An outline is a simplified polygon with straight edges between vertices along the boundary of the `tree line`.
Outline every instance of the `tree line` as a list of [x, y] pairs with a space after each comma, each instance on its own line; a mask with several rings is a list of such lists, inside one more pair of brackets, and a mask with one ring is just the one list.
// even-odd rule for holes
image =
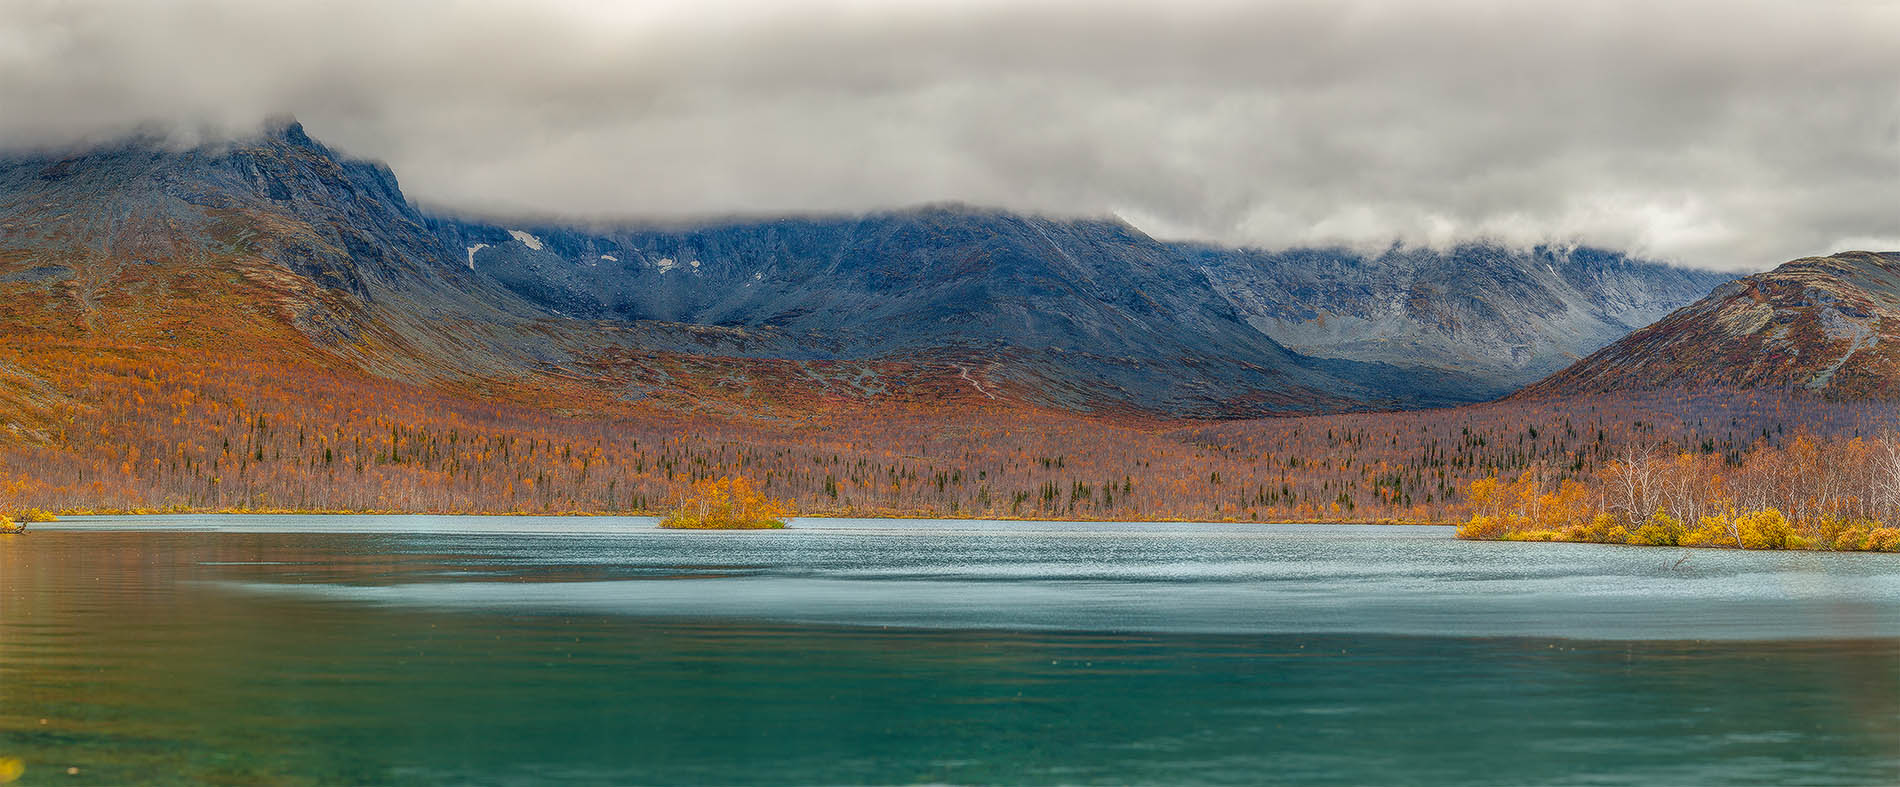
[[[1605, 469], [1655, 465], [1657, 478], [1674, 479], [1654, 457], [1632, 463], [1631, 445], [1679, 445], [1705, 476], [1720, 469], [1743, 509], [1755, 503], [1751, 477], [1731, 469], [1763, 450], [1800, 451], [1788, 425], [1803, 424], [1827, 434], [1874, 434], [1891, 423], [1891, 408], [1769, 394], [1697, 395], [1666, 393], [1542, 402], [1506, 402], [1447, 410], [1185, 423], [1126, 416], [1096, 417], [998, 402], [903, 400], [870, 407], [814, 409], [797, 417], [750, 418], [714, 412], [554, 410], [377, 378], [332, 365], [259, 358], [40, 344], [11, 356], [61, 395], [37, 401], [38, 414], [16, 420], [0, 443], [0, 510], [247, 510], [589, 513], [663, 513], [706, 479], [741, 476], [802, 514], [1280, 521], [1460, 521], [1472, 515], [1471, 482], [1532, 472], [1540, 495], [1569, 480], [1605, 489]], [[1671, 480], [1640, 484], [1644, 494], [1670, 500]], [[1801, 522], [1813, 517], [1797, 506], [1786, 513]]]
[[1722, 455], [1642, 442], [1622, 446], [1615, 458], [1590, 477], [1556, 478], [1540, 468], [1525, 469], [1510, 481], [1489, 477], [1472, 482], [1467, 494], [1474, 513], [1459, 530], [1462, 537], [1757, 549], [1816, 549], [1842, 551], [1900, 551], [1900, 433], [1890, 431], [1874, 436], [1817, 436], [1804, 431], [1783, 442], [1762, 441], [1732, 461]]

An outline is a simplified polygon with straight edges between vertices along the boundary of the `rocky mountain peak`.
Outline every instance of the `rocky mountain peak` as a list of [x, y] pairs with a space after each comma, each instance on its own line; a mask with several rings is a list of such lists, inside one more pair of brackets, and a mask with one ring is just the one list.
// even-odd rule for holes
[[1821, 257], [1803, 258], [1717, 288], [1709, 295], [1632, 334], [1526, 390], [1526, 397], [1670, 387], [1769, 388], [1807, 389], [1842, 399], [1900, 396], [1900, 253], [1852, 251]]

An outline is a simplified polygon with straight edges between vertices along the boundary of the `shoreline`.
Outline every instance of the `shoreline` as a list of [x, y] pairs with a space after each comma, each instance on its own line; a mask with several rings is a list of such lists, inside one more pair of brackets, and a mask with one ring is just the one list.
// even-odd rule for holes
[[1844, 554], [1900, 554], [1900, 549], [1839, 549], [1818, 545], [1771, 548], [1752, 548], [1732, 545], [1712, 544], [1665, 544], [1633, 543], [1626, 541], [1601, 541], [1568, 538], [1484, 537], [1457, 535], [1456, 540], [1475, 542], [1510, 543], [1538, 543], [1588, 545], [1645, 549], [1674, 549], [1743, 552], [1827, 553]]
[[[791, 520], [806, 519], [919, 520], [1023, 522], [1046, 522], [1050, 523], [1091, 522], [1141, 524], [1296, 524], [1457, 527], [1460, 523], [1453, 521], [1378, 519], [1310, 519], [1288, 520], [1206, 519], [1168, 517], [1139, 519], [1129, 518], [1079, 517], [1065, 518], [909, 513], [887, 513], [820, 512], [791, 516]], [[82, 509], [57, 512], [58, 517], [116, 517], [209, 515], [232, 516], [383, 516], [589, 518], [627, 517], [664, 518], [664, 513], [609, 511], [564, 512], [535, 512], [368, 510], [227, 509]], [[721, 529], [717, 528], [675, 528], [680, 529]]]

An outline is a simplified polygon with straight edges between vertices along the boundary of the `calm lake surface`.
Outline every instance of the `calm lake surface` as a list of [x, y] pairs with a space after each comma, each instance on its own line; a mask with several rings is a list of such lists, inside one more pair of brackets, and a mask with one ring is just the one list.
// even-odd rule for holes
[[162, 516], [71, 519], [0, 540], [0, 756], [25, 760], [23, 783], [747, 783], [1900, 784], [1900, 555], [1696, 551], [1583, 545], [1456, 542], [1447, 527], [799, 520], [785, 532], [670, 532], [640, 518]]

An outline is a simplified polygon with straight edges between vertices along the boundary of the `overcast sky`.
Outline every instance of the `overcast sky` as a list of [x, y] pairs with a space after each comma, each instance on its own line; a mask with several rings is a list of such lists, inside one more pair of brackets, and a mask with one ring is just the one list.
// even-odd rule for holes
[[1435, 243], [1475, 238], [1594, 243], [1695, 265], [1760, 270], [1791, 257], [1858, 247], [1900, 248], [1900, 3], [1865, 0], [1466, 2], [895, 2], [690, 0], [686, 2], [283, 0], [0, 0], [0, 145], [67, 144], [155, 122], [188, 131], [254, 128], [266, 115], [294, 113], [314, 136], [350, 153], [388, 161], [412, 198], [438, 210], [599, 218], [688, 217], [709, 214], [854, 211], [948, 200], [1059, 214], [1118, 215], [1157, 236], [1256, 245]]

